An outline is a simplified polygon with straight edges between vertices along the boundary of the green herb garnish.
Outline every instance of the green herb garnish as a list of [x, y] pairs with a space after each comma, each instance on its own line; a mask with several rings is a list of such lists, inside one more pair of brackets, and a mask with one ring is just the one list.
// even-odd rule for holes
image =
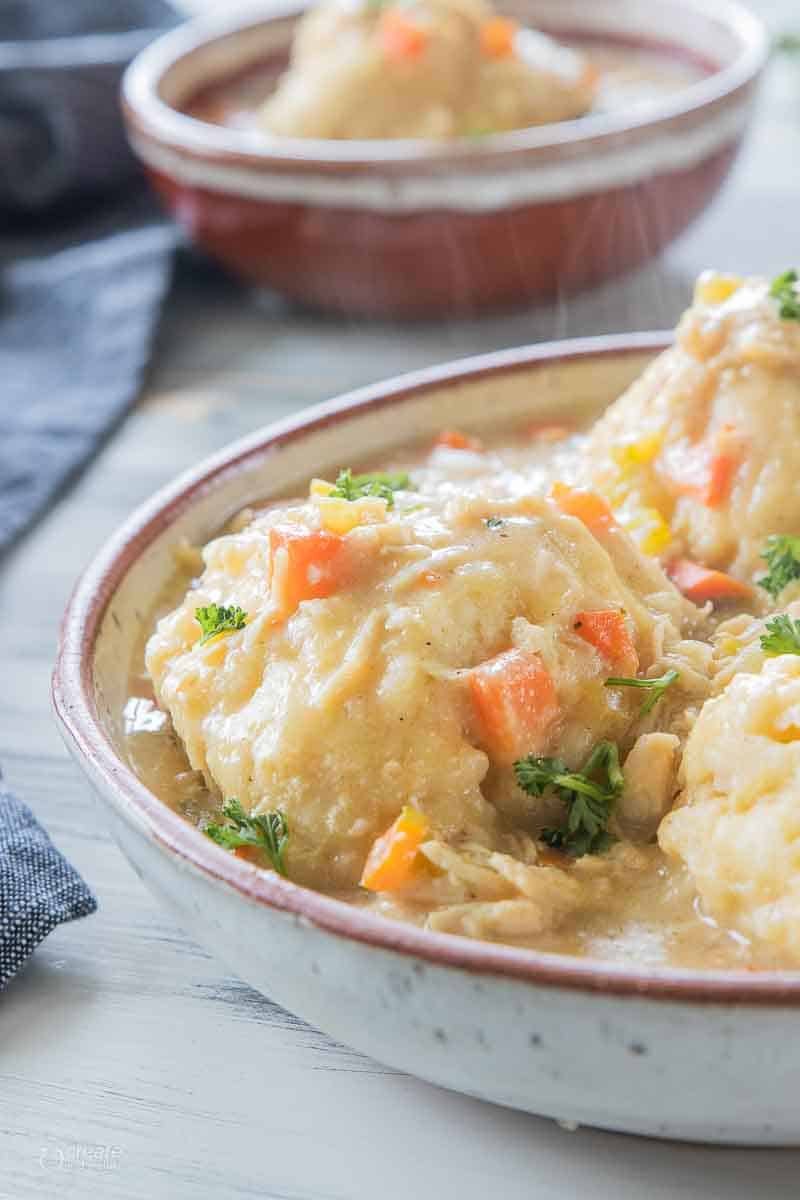
[[779, 36], [775, 42], [775, 48], [780, 52], [793, 54], [800, 53], [800, 33], [787, 32]]
[[618, 686], [649, 690], [650, 694], [640, 708], [640, 716], [648, 715], [660, 700], [666, 691], [679, 677], [679, 672], [673, 669], [668, 671], [663, 676], [652, 678], [617, 677], [609, 677], [605, 682], [606, 687]]
[[368, 496], [375, 496], [385, 500], [388, 508], [394, 507], [394, 492], [402, 490], [408, 490], [411, 486], [408, 474], [403, 472], [395, 473], [370, 473], [354, 475], [349, 468], [339, 472], [333, 489], [328, 495], [352, 501]]
[[485, 526], [490, 529], [495, 529], [503, 527], [506, 522], [504, 518], [492, 516], [485, 519]]
[[202, 635], [197, 644], [201, 646], [220, 634], [243, 629], [246, 625], [247, 615], [239, 606], [230, 606], [212, 604], [195, 609], [195, 617], [202, 629]]
[[769, 656], [776, 656], [786, 654], [800, 654], [800, 621], [796, 621], [785, 614], [780, 614], [767, 621], [765, 627], [767, 632], [761, 636], [760, 641], [761, 649]]
[[767, 538], [761, 557], [768, 565], [768, 574], [756, 582], [763, 588], [775, 599], [789, 583], [800, 577], [800, 537], [788, 535], [773, 535]]
[[778, 276], [772, 281], [769, 294], [779, 302], [779, 316], [783, 319], [800, 321], [800, 293], [797, 288], [798, 281], [800, 277], [795, 269], [790, 269]]
[[237, 799], [231, 799], [223, 805], [222, 813], [228, 824], [208, 824], [204, 831], [215, 843], [229, 850], [235, 850], [241, 847], [253, 847], [266, 853], [275, 871], [285, 877], [287, 873], [284, 860], [284, 856], [289, 834], [286, 818], [278, 809], [254, 816], [248, 816]]
[[518, 785], [531, 796], [543, 796], [548, 789], [553, 789], [565, 803], [567, 810], [565, 824], [560, 828], [542, 830], [541, 839], [551, 847], [563, 850], [574, 857], [604, 852], [615, 840], [606, 830], [615, 800], [621, 794], [624, 782], [616, 744], [605, 740], [596, 746], [580, 772], [570, 772], [563, 761], [557, 758], [544, 758], [531, 755], [513, 763]]

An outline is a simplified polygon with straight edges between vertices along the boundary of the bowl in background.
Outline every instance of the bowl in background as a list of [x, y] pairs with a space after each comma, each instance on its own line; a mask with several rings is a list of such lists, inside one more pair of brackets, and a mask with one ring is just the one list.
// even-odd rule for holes
[[181, 537], [202, 545], [239, 509], [256, 500], [301, 493], [311, 474], [325, 475], [346, 462], [367, 461], [453, 425], [480, 433], [508, 424], [589, 419], [619, 394], [668, 341], [664, 335], [630, 335], [502, 352], [401, 378], [316, 408], [234, 444], [162, 490], [130, 518], [89, 567], [66, 610], [53, 694], [67, 744], [104, 804], [116, 839], [136, 869], [191, 935], [247, 982], [331, 1036], [401, 1070], [472, 1095], [559, 1119], [663, 1137], [762, 1145], [800, 1144], [798, 1104], [800, 973], [677, 969], [579, 959], [434, 933], [372, 914], [264, 871], [222, 849], [148, 790], [131, 765], [122, 723], [131, 666], [138, 668], [148, 611], [175, 570], [174, 547]]
[[190, 23], [145, 49], [124, 77], [123, 100], [129, 136], [163, 201], [199, 244], [245, 279], [269, 285], [293, 299], [342, 313], [408, 317], [477, 313], [567, 293], [637, 267], [661, 251], [705, 209], [731, 168], [750, 116], [756, 84], [768, 51], [761, 22], [735, 0], [507, 0], [502, 9], [522, 22], [558, 36], [596, 43], [652, 50], [705, 66], [701, 79], [638, 110], [601, 113], [572, 121], [453, 143], [271, 139], [257, 130], [233, 128], [196, 119], [187, 113], [197, 95], [262, 68], [276, 76], [284, 65], [301, 6], [289, 0], [263, 18], [219, 16]]

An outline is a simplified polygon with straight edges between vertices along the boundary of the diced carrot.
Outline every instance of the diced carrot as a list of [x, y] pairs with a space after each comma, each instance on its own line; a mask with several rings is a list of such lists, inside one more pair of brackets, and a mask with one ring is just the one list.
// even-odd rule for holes
[[374, 841], [367, 858], [360, 882], [361, 886], [373, 892], [395, 891], [409, 881], [413, 875], [420, 846], [428, 836], [429, 825], [424, 815], [411, 806], [405, 806], [391, 827]]
[[264, 858], [263, 853], [258, 847], [252, 846], [239, 846], [234, 851], [234, 855], [239, 858], [255, 865], [263, 865]]
[[617, 526], [614, 515], [607, 501], [597, 493], [589, 490], [570, 486], [557, 481], [552, 487], [550, 495], [564, 514], [575, 517], [583, 522], [592, 533], [607, 531]]
[[425, 571], [420, 575], [418, 580], [419, 586], [430, 589], [434, 589], [441, 585], [442, 581], [442, 576], [436, 572], [430, 571]]
[[733, 480], [739, 465], [739, 459], [729, 454], [719, 454], [712, 457], [709, 464], [709, 477], [703, 501], [708, 507], [719, 507], [728, 498]]
[[528, 432], [528, 436], [534, 440], [545, 443], [555, 442], [563, 440], [570, 436], [573, 431], [567, 425], [554, 424], [534, 424], [529, 427]]
[[582, 611], [576, 614], [573, 623], [573, 627], [577, 635], [590, 644], [610, 663], [624, 670], [623, 674], [632, 675], [637, 674], [639, 663], [638, 655], [623, 614], [619, 609], [606, 609], [608, 610]]
[[484, 449], [483, 444], [478, 438], [466, 434], [457, 430], [444, 430], [440, 432], [435, 441], [435, 445], [439, 445], [458, 450], [468, 450], [480, 452]]
[[483, 23], [480, 29], [480, 43], [482, 52], [486, 57], [499, 59], [511, 56], [514, 52], [514, 39], [518, 29], [518, 23], [511, 19], [499, 16], [491, 18]]
[[543, 748], [548, 734], [560, 711], [554, 682], [538, 654], [520, 649], [512, 649], [498, 655], [475, 668], [468, 677], [472, 702], [479, 724], [483, 743], [490, 754], [501, 761], [510, 761]]
[[745, 583], [721, 571], [705, 567], [688, 559], [683, 558], [675, 560], [668, 565], [668, 573], [673, 582], [686, 597], [698, 605], [709, 601], [721, 603], [739, 600], [746, 601], [752, 597], [752, 589]]
[[328, 597], [337, 591], [342, 582], [344, 539], [323, 530], [306, 530], [299, 527], [275, 526], [270, 531], [271, 569], [271, 589], [273, 601], [284, 616], [292, 614], [301, 601]]
[[423, 53], [428, 41], [428, 33], [397, 8], [392, 7], [384, 11], [381, 22], [381, 34], [383, 50], [386, 57], [393, 61], [407, 61], [416, 59]]
[[742, 458], [741, 440], [732, 425], [724, 425], [710, 442], [707, 440], [692, 447], [684, 452], [679, 461], [670, 464], [667, 470], [668, 480], [679, 493], [692, 496], [707, 507], [717, 508], [727, 500], [733, 480]]

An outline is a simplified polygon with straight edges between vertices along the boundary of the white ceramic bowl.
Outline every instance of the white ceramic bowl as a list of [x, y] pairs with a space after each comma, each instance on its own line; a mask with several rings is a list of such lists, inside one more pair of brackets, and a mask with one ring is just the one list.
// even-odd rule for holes
[[166, 488], [133, 515], [88, 568], [67, 609], [54, 681], [55, 705], [71, 751], [106, 805], [114, 834], [133, 865], [191, 934], [247, 982], [330, 1035], [391, 1065], [450, 1088], [563, 1120], [665, 1137], [753, 1144], [800, 1143], [799, 1069], [800, 973], [640, 969], [504, 947], [428, 932], [376, 917], [257, 869], [219, 848], [148, 792], [129, 765], [121, 726], [127, 676], [147, 606], [173, 571], [171, 548], [181, 535], [201, 543], [238, 509], [255, 499], [302, 488], [309, 477], [455, 425], [475, 431], [524, 418], [591, 415], [614, 398], [665, 343], [663, 336], [643, 335], [541, 346], [487, 356], [401, 378], [332, 402], [240, 441]]

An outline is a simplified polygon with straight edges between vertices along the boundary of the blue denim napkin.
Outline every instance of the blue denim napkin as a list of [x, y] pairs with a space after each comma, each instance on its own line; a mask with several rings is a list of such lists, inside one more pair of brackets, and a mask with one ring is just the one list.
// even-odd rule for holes
[[86, 463], [134, 399], [141, 384], [172, 268], [173, 228], [158, 215], [127, 146], [119, 113], [118, 86], [126, 62], [148, 39], [177, 20], [174, 9], [161, 0], [0, 0], [0, 408], [3, 436], [0, 440], [0, 556]]
[[0, 786], [0, 990], [13, 977], [39, 943], [60, 923], [93, 913], [97, 906], [95, 898], [81, 878], [53, 845], [45, 831], [38, 825], [30, 810]]
[[[162, 0], [0, 0], [0, 465], [0, 561], [13, 542], [53, 502], [104, 441], [138, 393], [149, 359], [171, 270], [174, 233], [156, 212], [124, 139], [117, 98], [120, 75], [130, 57], [160, 29], [176, 22], [175, 12]], [[39, 942], [59, 923], [94, 912], [97, 903], [88, 887], [60, 854], [28, 808], [0, 785], [0, 989], [19, 969]]]

